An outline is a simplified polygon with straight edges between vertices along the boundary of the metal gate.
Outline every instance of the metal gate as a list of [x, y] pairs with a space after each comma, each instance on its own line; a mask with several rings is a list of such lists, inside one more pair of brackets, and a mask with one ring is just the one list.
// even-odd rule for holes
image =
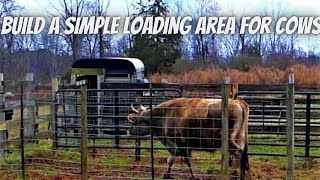
[[[127, 117], [132, 106], [138, 106], [143, 105], [149, 107], [156, 105], [173, 98], [182, 97], [181, 91], [176, 89], [161, 88], [155, 89], [113, 89], [91, 90], [87, 90], [87, 101], [88, 123], [87, 127], [88, 133], [88, 146], [81, 146], [81, 120], [80, 113], [81, 109], [80, 96], [80, 90], [70, 89], [59, 90], [56, 95], [55, 110], [55, 127], [54, 148], [67, 149], [73, 151], [89, 149], [90, 162], [86, 163], [89, 168], [88, 172], [90, 176], [95, 178], [126, 179], [130, 177], [134, 179], [152, 179], [157, 178], [163, 175], [167, 168], [167, 160], [169, 153], [165, 146], [159, 141], [154, 141], [152, 133], [148, 136], [127, 136], [126, 132], [129, 127], [129, 122], [127, 122]], [[220, 178], [221, 174], [221, 153], [211, 154], [215, 150], [220, 150], [220, 148], [211, 148], [209, 152], [195, 152], [193, 159], [193, 169], [194, 173], [206, 179], [215, 178]], [[188, 166], [184, 162], [185, 158], [177, 158], [178, 163], [172, 169], [172, 175], [180, 179], [187, 179], [190, 175]], [[104, 163], [107, 162], [107, 165], [101, 165], [98, 169], [96, 166]], [[179, 114], [173, 118], [180, 118]], [[173, 108], [184, 108], [179, 106]], [[91, 159], [98, 156], [100, 158]]]
[[[173, 98], [181, 97], [181, 92], [176, 89], [152, 89], [152, 92], [148, 89], [103, 89], [101, 90], [88, 90], [88, 130], [89, 138], [92, 143], [89, 147], [94, 148], [120, 148], [119, 143], [121, 135], [125, 135], [128, 127], [127, 115], [130, 113], [131, 105], [136, 106], [141, 106], [139, 105], [150, 106], [160, 103]], [[69, 89], [60, 90], [56, 93], [55, 104], [55, 130], [56, 134], [55, 139], [55, 147], [79, 147], [80, 129], [80, 122], [79, 124], [80, 114], [79, 90]], [[114, 144], [102, 145], [95, 144], [96, 139], [114, 139]], [[151, 104], [149, 99], [153, 99]]]
[[[246, 101], [250, 105], [249, 126], [249, 144], [250, 146], [249, 151], [251, 155], [283, 156], [287, 156], [286, 149], [286, 91], [241, 91], [235, 96]], [[300, 92], [295, 92], [295, 153], [295, 157], [303, 157], [320, 158], [320, 147], [319, 143], [320, 129], [320, 92]], [[267, 148], [269, 152], [265, 152]]]

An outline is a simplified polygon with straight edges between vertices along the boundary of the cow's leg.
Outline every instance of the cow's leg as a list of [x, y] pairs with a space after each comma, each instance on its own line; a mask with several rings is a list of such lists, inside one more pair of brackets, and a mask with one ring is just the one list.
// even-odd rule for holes
[[231, 179], [239, 179], [240, 173], [239, 174], [240, 170], [240, 165], [242, 153], [242, 150], [240, 149], [234, 149], [230, 151], [230, 159], [231, 175]]
[[174, 164], [176, 157], [175, 155], [174, 155], [170, 152], [171, 155], [168, 157], [167, 162], [168, 166], [166, 171], [164, 175], [163, 176], [164, 179], [173, 179], [173, 177], [171, 175], [171, 169], [173, 164]]
[[188, 149], [190, 148], [181, 148], [180, 150], [180, 154], [184, 159], [185, 162], [189, 168], [190, 178], [191, 179], [195, 179], [194, 173], [193, 172], [191, 160], [192, 158], [191, 150]]
[[177, 151], [177, 147], [175, 143], [171, 140], [168, 138], [165, 138], [161, 139], [161, 140], [163, 144], [166, 148], [169, 151], [170, 155], [167, 160], [167, 162], [168, 166], [164, 175], [163, 176], [164, 179], [173, 179], [173, 177], [171, 175], [171, 169], [174, 163], [178, 152]]

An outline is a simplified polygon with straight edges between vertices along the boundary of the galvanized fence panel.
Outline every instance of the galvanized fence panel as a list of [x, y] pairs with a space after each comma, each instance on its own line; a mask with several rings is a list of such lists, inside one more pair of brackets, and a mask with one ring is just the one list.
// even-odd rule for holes
[[[114, 89], [88, 90], [88, 161], [88, 169], [89, 177], [93, 179], [141, 179], [160, 178], [167, 169], [167, 158], [170, 154], [159, 141], [151, 141], [152, 136], [125, 136], [130, 125], [126, 119], [131, 110], [131, 103], [135, 108], [139, 108], [140, 104], [150, 108], [155, 105], [175, 97], [181, 97], [220, 98], [220, 92], [210, 91], [213, 85], [199, 89], [167, 88], [154, 88], [150, 94], [150, 88], [138, 89]], [[55, 178], [79, 179], [81, 176], [80, 117], [80, 91], [73, 89], [62, 89], [56, 95], [54, 108], [55, 112], [53, 117], [51, 113], [52, 98], [49, 92], [32, 94], [36, 97], [35, 106], [32, 110], [37, 127], [37, 135], [26, 141], [33, 142], [25, 144], [24, 151], [25, 176], [28, 180], [32, 177], [55, 179]], [[249, 152], [253, 154], [266, 156], [270, 161], [277, 158], [270, 156], [285, 156], [285, 125], [286, 109], [284, 91], [274, 92], [258, 92], [254, 93], [241, 91], [239, 97], [250, 103], [249, 136]], [[297, 168], [309, 168], [317, 166], [318, 159], [309, 159], [319, 156], [319, 110], [320, 94], [312, 92], [297, 92], [295, 104], [296, 114], [296, 136], [296, 156], [307, 157], [306, 163]], [[215, 150], [219, 152], [214, 154], [208, 152], [192, 151], [194, 171], [197, 177], [204, 179], [220, 179], [220, 164], [221, 156], [218, 148], [207, 148], [211, 151]], [[0, 163], [0, 174], [6, 174], [7, 179], [14, 179], [21, 178], [22, 166], [20, 145], [6, 149], [6, 160]], [[189, 175], [189, 169], [182, 158], [178, 157], [171, 171], [175, 179], [186, 179]], [[254, 158], [252, 162], [254, 168], [266, 169], [271, 172], [285, 167], [281, 165], [273, 166], [274, 169], [268, 169], [270, 163], [264, 160], [265, 165], [260, 167], [257, 163], [261, 163]], [[20, 120], [20, 113], [18, 105], [14, 112], [14, 123], [7, 124], [17, 127], [15, 131], [19, 134]], [[7, 140], [0, 139], [0, 144], [10, 144], [15, 141], [18, 145], [22, 139], [14, 139], [12, 134], [8, 133]], [[261, 178], [284, 178], [285, 174], [268, 174]], [[253, 178], [259, 178], [259, 175], [253, 174]], [[200, 140], [206, 142], [206, 137]], [[55, 124], [50, 122], [55, 119]], [[177, 114], [175, 118], [180, 118]], [[52, 134], [53, 139], [49, 138]]]
[[[166, 101], [177, 97], [181, 97], [181, 92], [176, 89], [155, 89], [120, 89], [88, 90], [88, 140], [89, 156], [88, 173], [91, 178], [99, 178], [104, 177], [121, 179], [132, 178], [137, 179], [160, 178], [167, 170], [167, 159], [170, 155], [164, 141], [169, 137], [158, 134], [155, 138], [153, 134], [146, 136], [142, 135], [130, 136], [126, 135], [127, 131], [131, 125], [126, 118], [130, 114], [131, 104], [138, 109], [141, 104], [153, 111], [154, 105], [160, 104]], [[215, 126], [205, 128], [201, 123], [195, 127], [181, 127], [182, 129], [177, 125], [167, 130], [173, 132], [186, 130], [191, 133], [200, 133], [200, 138], [191, 134], [183, 140], [191, 143], [180, 147], [180, 152], [176, 152], [178, 156], [174, 167], [170, 171], [175, 178], [184, 179], [190, 176], [190, 167], [184, 163], [189, 163], [190, 147], [199, 142], [199, 148], [192, 148], [204, 152], [195, 151], [193, 155], [192, 161], [194, 165], [192, 170], [197, 177], [205, 178], [219, 178], [221, 175], [220, 158], [220, 152], [212, 156], [212, 152], [219, 150], [221, 143], [221, 121], [220, 117], [221, 107], [217, 110], [217, 119], [213, 118]], [[79, 90], [70, 90], [67, 89], [57, 92], [56, 101], [56, 120], [55, 125], [56, 129], [55, 144], [56, 148], [61, 149], [80, 148], [80, 101]], [[162, 121], [167, 116], [166, 111], [178, 112], [186, 107], [168, 107], [160, 114], [150, 116], [151, 121]], [[191, 106], [186, 110], [192, 112], [207, 111], [207, 107], [200, 108]], [[172, 135], [167, 141], [179, 144], [181, 137]], [[173, 113], [171, 118], [174, 122], [186, 118], [178, 114]], [[207, 118], [200, 116], [195, 116], [192, 120], [199, 122], [207, 122]], [[153, 126], [154, 131], [166, 131], [163, 127]], [[209, 132], [211, 137], [201, 136]], [[146, 125], [139, 128], [150, 128], [150, 125]], [[180, 157], [178, 155], [186, 155], [186, 158]], [[222, 101], [216, 98], [217, 103]], [[211, 143], [215, 142], [215, 147]], [[230, 148], [232, 152], [233, 147]]]
[[[243, 91], [238, 93], [237, 97], [244, 100], [250, 104], [249, 129], [250, 139], [249, 144], [255, 149], [249, 152], [252, 155], [281, 156], [286, 156], [286, 151], [285, 147], [287, 146], [285, 139], [286, 135], [286, 106], [285, 91]], [[299, 91], [295, 93], [295, 136], [296, 134], [295, 142], [296, 152], [295, 157], [300, 157], [319, 158], [320, 156], [318, 152], [320, 149], [319, 139], [320, 121], [320, 110], [317, 106], [319, 92], [303, 92]], [[267, 152], [263, 149], [269, 149], [274, 146], [273, 151]], [[311, 100], [312, 95], [315, 99]]]

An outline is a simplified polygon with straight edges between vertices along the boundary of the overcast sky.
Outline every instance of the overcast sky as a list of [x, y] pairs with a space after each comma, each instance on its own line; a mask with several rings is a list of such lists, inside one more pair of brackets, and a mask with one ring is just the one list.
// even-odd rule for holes
[[[216, 0], [220, 8], [219, 13], [220, 16], [231, 16], [235, 15], [242, 16], [251, 16], [258, 15], [263, 16], [266, 11], [271, 15], [272, 9], [276, 11], [279, 10], [276, 8], [281, 8], [284, 16], [320, 16], [320, 0]], [[16, 0], [19, 4], [25, 8], [23, 15], [43, 16], [47, 16], [49, 11], [54, 11], [53, 5], [59, 7], [60, 0]], [[127, 12], [126, 5], [126, 0], [111, 0], [110, 5], [108, 12], [108, 15], [113, 16], [126, 16]], [[299, 43], [305, 50], [310, 43], [314, 43], [314, 46], [319, 46], [320, 36], [308, 36], [304, 35], [299, 38]], [[190, 9], [192, 9], [192, 2], [198, 2], [198, 0], [181, 0], [186, 8], [185, 8], [184, 14], [187, 15], [190, 13]], [[127, 0], [130, 2], [133, 0]]]
[[223, 13], [227, 13], [233, 10], [237, 11], [239, 13], [244, 12], [250, 14], [248, 15], [261, 14], [261, 12], [263, 12], [266, 7], [271, 9], [272, 5], [275, 8], [280, 5], [282, 5], [286, 10], [287, 8], [287, 14], [290, 15], [300, 15], [313, 16], [320, 15], [320, 10], [319, 12], [320, 4], [320, 0], [218, 0], [218, 4], [221, 6], [222, 12]]
[[[259, 15], [267, 7], [271, 8], [273, 3], [276, 8], [280, 4], [286, 8], [288, 15], [297, 15], [316, 16], [316, 15], [320, 16], [320, 0], [216, 0], [221, 8], [220, 14], [224, 14], [228, 15], [232, 12], [235, 14], [240, 14], [244, 13], [250, 15]], [[44, 14], [51, 9], [51, 5], [50, 5], [49, 1], [54, 4], [59, 4], [59, 0], [17, 0], [18, 4], [25, 7], [27, 12]], [[110, 7], [110, 12], [117, 14], [126, 14], [126, 0], [111, 0]], [[191, 1], [183, 1], [184, 3]]]

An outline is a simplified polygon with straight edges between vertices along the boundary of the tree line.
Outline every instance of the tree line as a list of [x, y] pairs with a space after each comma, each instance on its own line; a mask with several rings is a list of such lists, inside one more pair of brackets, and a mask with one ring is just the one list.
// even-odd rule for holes
[[[272, 31], [275, 24], [271, 25], [271, 33], [263, 35], [258, 34], [252, 35], [248, 33], [240, 34], [240, 17], [238, 17], [236, 33], [231, 35], [201, 34], [190, 33], [186, 36], [170, 34], [172, 35], [163, 34], [149, 35], [145, 34], [127, 35], [107, 35], [100, 32], [94, 35], [52, 34], [48, 35], [48, 26], [40, 35], [0, 35], [0, 71], [6, 74], [7, 78], [17, 79], [27, 72], [34, 72], [39, 81], [45, 81], [54, 76], [66, 74], [75, 60], [85, 57], [95, 58], [109, 56], [123, 56], [140, 58], [146, 66], [146, 74], [176, 72], [180, 72], [196, 68], [206, 68], [211, 67], [227, 69], [237, 69], [241, 71], [247, 71], [256, 65], [273, 66], [284, 69], [298, 63], [310, 66], [319, 65], [319, 51], [315, 38], [302, 37], [308, 42], [301, 46], [301, 36], [293, 35], [279, 35]], [[195, 19], [202, 16], [219, 16], [221, 10], [216, 0], [194, 0], [186, 2], [181, 0], [125, 0], [127, 6], [122, 11], [132, 18], [139, 16], [146, 17], [150, 16], [155, 17], [181, 16], [190, 15]], [[59, 0], [59, 4], [51, 0], [53, 12], [47, 11], [47, 19], [58, 15], [63, 21], [70, 17], [95, 16], [109, 16], [111, 12], [110, 7], [111, 0]], [[0, 0], [0, 17], [23, 14], [25, 7], [19, 6], [15, 0]], [[267, 15], [276, 19], [287, 14], [285, 5], [271, 3], [262, 10], [261, 15]], [[61, 23], [61, 29], [66, 27]]]

